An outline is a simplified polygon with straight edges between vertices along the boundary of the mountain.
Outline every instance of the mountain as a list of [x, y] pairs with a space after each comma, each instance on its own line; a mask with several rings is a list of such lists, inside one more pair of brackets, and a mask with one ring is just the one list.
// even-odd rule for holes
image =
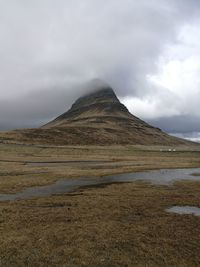
[[99, 89], [92, 93], [86, 95], [80, 98], [72, 105], [71, 109], [43, 127], [44, 128], [61, 127], [72, 126], [91, 126], [89, 127], [99, 126], [97, 127], [104, 125], [104, 129], [110, 128], [111, 124], [116, 127], [120, 125], [120, 123], [126, 123], [129, 118], [130, 120], [132, 116], [126, 107], [122, 104], [121, 104], [113, 90], [109, 87]]
[[74, 144], [85, 145], [97, 145], [120, 144], [133, 144], [156, 145], [172, 145], [187, 144], [190, 142], [174, 137], [170, 136], [159, 129], [152, 126], [143, 121], [131, 114], [125, 106], [120, 102], [112, 88], [108, 85], [99, 81], [94, 83], [94, 81], [89, 84], [90, 90], [91, 90], [93, 86], [93, 91], [79, 98], [72, 106], [69, 110], [50, 122], [40, 128], [34, 129], [17, 130], [6, 133], [3, 138], [1, 134], [0, 136], [2, 140], [23, 142], [30, 143], [68, 145]]

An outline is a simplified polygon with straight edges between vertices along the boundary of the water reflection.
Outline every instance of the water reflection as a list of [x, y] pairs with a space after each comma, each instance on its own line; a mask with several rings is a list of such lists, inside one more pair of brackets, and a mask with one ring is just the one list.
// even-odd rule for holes
[[0, 194], [0, 201], [12, 201], [20, 199], [27, 199], [35, 197], [40, 197], [71, 192], [85, 186], [96, 186], [104, 184], [109, 184], [122, 182], [126, 182], [143, 181], [151, 183], [155, 185], [168, 185], [172, 184], [176, 181], [183, 180], [193, 180], [200, 181], [200, 176], [191, 175], [195, 172], [200, 172], [200, 168], [193, 168], [191, 169], [165, 169], [149, 171], [141, 172], [129, 173], [112, 175], [101, 177], [85, 177], [81, 178], [71, 179], [64, 180], [64, 179], [60, 180], [53, 184], [44, 186], [37, 186], [28, 188], [22, 191], [15, 194]]
[[168, 212], [170, 212], [180, 214], [192, 214], [196, 216], [200, 216], [200, 208], [192, 206], [174, 206], [168, 209], [165, 210]]

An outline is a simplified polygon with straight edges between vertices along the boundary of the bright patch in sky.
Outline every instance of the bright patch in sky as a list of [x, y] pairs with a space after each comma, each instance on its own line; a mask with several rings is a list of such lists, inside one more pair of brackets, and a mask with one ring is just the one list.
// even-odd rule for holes
[[199, 103], [200, 99], [200, 49], [199, 44], [200, 28], [195, 25], [188, 25], [181, 28], [176, 44], [167, 45], [164, 51], [157, 62], [157, 73], [147, 75], [147, 81], [152, 85], [152, 90], [149, 90], [149, 95], [144, 95], [140, 98], [125, 98], [123, 101], [133, 113], [146, 119], [153, 118], [192, 114], [199, 117], [200, 111], [200, 107]]

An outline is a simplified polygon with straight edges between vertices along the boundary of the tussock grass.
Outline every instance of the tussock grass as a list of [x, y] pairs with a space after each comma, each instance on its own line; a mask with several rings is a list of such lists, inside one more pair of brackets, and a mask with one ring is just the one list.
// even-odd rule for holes
[[[32, 267], [39, 266], [68, 266], [72, 267], [89, 266], [113, 267], [120, 266], [152, 267], [173, 266], [179, 267], [200, 266], [200, 218], [192, 215], [180, 215], [165, 212], [165, 209], [175, 205], [181, 205], [200, 206], [200, 183], [191, 181], [178, 182], [173, 186], [154, 186], [141, 182], [111, 185], [92, 188], [85, 188], [73, 193], [35, 199], [11, 202], [0, 202], [0, 266]], [[199, 167], [199, 160], [200, 152], [186, 147], [178, 147], [176, 152], [161, 152], [160, 147], [128, 146], [97, 147], [99, 146], [53, 147], [8, 145], [0, 145], [0, 193], [16, 192], [29, 186], [46, 184], [51, 183], [59, 179], [84, 176], [93, 176], [150, 169], [168, 168]], [[53, 166], [34, 166], [26, 164], [27, 161], [61, 161], [70, 160], [77, 161], [77, 164], [58, 164]], [[105, 161], [93, 164], [82, 162], [85, 160]]]
[[191, 175], [196, 176], [200, 176], [200, 173], [194, 173]]
[[1, 266], [114, 266], [182, 266], [199, 266], [200, 258], [200, 218], [190, 215], [181, 215], [166, 213], [165, 209], [174, 205], [200, 205], [200, 183], [190, 182], [181, 182], [172, 187], [154, 186], [138, 182], [136, 183], [110, 185], [105, 187], [85, 189], [73, 194], [9, 203], [2, 203], [0, 208], [1, 222], [0, 234], [1, 234], [0, 252]]

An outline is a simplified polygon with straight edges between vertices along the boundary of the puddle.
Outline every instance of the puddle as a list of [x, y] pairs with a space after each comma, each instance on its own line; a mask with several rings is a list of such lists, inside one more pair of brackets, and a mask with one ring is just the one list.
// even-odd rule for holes
[[200, 216], [200, 208], [192, 206], [174, 206], [168, 209], [165, 210], [168, 212], [180, 214], [191, 214], [196, 216]]
[[127, 182], [142, 181], [148, 182], [155, 185], [168, 185], [172, 184], [176, 181], [183, 180], [193, 180], [200, 181], [200, 176], [193, 176], [192, 174], [195, 172], [200, 172], [200, 168], [194, 168], [190, 169], [167, 169], [139, 172], [120, 174], [112, 175], [101, 177], [86, 177], [78, 178], [74, 179], [60, 180], [55, 183], [50, 185], [42, 186], [31, 187], [24, 190], [15, 194], [0, 194], [0, 201], [11, 201], [23, 199], [27, 199], [37, 197], [43, 197], [52, 195], [72, 192], [82, 187], [103, 185], [115, 183]]

